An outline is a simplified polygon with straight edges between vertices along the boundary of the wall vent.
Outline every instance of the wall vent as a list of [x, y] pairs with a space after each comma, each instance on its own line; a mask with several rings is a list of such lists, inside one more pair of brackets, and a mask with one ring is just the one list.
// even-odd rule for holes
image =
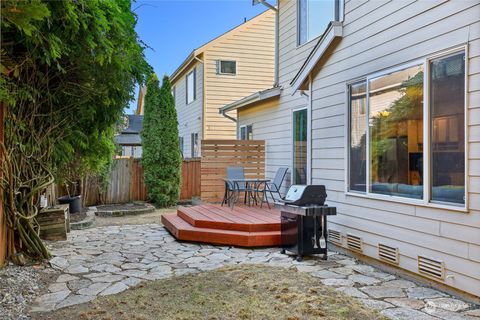
[[398, 248], [391, 247], [381, 243], [379, 243], [378, 246], [378, 251], [379, 259], [385, 262], [393, 264], [398, 264], [399, 262], [399, 252]]
[[363, 245], [362, 241], [360, 237], [348, 234], [347, 235], [347, 248], [354, 251], [361, 252], [363, 251]]
[[329, 229], [328, 232], [328, 237], [329, 241], [330, 241], [337, 244], [342, 245], [342, 236], [340, 232], [338, 231]]
[[427, 277], [437, 280], [444, 280], [445, 278], [445, 267], [443, 262], [430, 258], [422, 256], [418, 256], [418, 267], [419, 273]]

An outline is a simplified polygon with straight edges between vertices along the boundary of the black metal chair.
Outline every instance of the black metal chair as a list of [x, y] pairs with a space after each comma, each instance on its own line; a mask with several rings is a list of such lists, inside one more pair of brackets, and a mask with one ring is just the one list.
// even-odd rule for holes
[[244, 167], [227, 167], [226, 171], [227, 175], [225, 182], [225, 189], [224, 198], [222, 202], [222, 207], [225, 203], [229, 206], [234, 207], [234, 203], [238, 200], [240, 192], [245, 192], [245, 197], [244, 202], [246, 202], [247, 192], [248, 191], [246, 182], [241, 182], [235, 181], [237, 182], [231, 181], [237, 179], [245, 179]]
[[277, 170], [277, 171], [275, 176], [272, 182], [266, 182], [263, 189], [257, 189], [256, 192], [258, 193], [262, 193], [262, 196], [261, 207], [263, 206], [263, 202], [266, 201], [269, 208], [270, 208], [270, 206], [268, 200], [267, 192], [270, 193], [273, 203], [275, 200], [275, 196], [274, 198], [273, 194], [278, 194], [278, 195], [281, 199], [282, 197], [280, 190], [286, 175], [288, 171], [288, 168], [282, 167]]

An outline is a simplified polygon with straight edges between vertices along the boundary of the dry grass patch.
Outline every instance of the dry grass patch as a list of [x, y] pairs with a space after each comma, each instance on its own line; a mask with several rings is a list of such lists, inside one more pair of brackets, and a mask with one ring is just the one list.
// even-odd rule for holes
[[290, 320], [305, 319], [320, 319], [325, 320], [342, 319], [386, 319], [377, 312], [368, 309], [353, 298], [344, 295], [322, 284], [318, 279], [307, 274], [288, 269], [254, 265], [244, 265], [235, 267], [227, 267], [213, 271], [187, 275], [146, 283], [117, 295], [97, 299], [89, 303], [64, 309], [49, 314], [39, 315], [38, 319], [199, 319], [286, 319]]

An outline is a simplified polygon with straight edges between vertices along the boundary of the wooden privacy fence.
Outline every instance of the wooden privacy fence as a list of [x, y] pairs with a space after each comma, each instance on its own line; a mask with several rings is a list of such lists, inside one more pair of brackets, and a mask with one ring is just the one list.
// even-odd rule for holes
[[224, 181], [221, 179], [226, 177], [226, 167], [239, 166], [244, 167], [246, 178], [265, 178], [265, 141], [261, 140], [202, 140], [201, 145], [201, 152], [202, 156], [201, 163], [201, 200], [207, 202], [221, 202], [224, 192]]
[[200, 165], [201, 163], [201, 158], [192, 158], [190, 159], [184, 159], [182, 165], [182, 178], [180, 196], [180, 200], [190, 200], [194, 197], [200, 197], [201, 187], [200, 189], [201, 169]]

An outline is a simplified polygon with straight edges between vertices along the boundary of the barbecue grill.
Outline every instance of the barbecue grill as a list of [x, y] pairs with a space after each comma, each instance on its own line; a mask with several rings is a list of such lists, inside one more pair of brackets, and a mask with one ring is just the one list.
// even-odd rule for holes
[[327, 196], [325, 186], [321, 185], [292, 185], [289, 189], [285, 197], [274, 204], [281, 210], [281, 235], [282, 253], [293, 252], [297, 257], [297, 261], [301, 261], [304, 255], [317, 254], [322, 254], [325, 261], [327, 257], [327, 216], [332, 215], [336, 215], [336, 208], [327, 206], [324, 203]]

